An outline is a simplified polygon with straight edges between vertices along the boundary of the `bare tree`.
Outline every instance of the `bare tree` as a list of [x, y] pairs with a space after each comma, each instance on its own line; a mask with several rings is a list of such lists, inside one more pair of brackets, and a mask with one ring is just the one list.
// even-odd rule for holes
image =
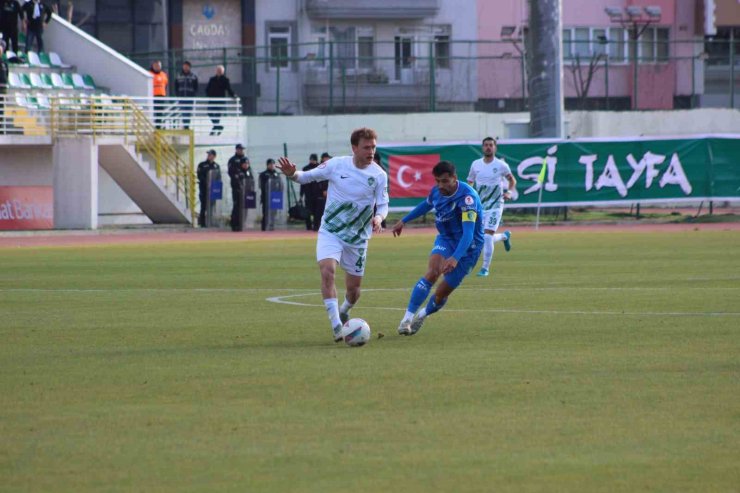
[[586, 102], [589, 92], [591, 84], [596, 73], [601, 68], [601, 63], [607, 56], [603, 53], [596, 53], [592, 54], [589, 60], [588, 66], [585, 70], [586, 74], [584, 78], [581, 61], [580, 54], [576, 53], [574, 56], [574, 62], [568, 66], [572, 76], [574, 85], [579, 102], [580, 109], [585, 109]]

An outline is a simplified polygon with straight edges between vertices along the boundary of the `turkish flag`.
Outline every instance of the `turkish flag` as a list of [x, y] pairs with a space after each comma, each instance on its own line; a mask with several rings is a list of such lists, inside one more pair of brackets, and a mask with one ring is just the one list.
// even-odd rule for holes
[[395, 198], [405, 198], [426, 197], [429, 193], [432, 187], [436, 185], [435, 179], [432, 173], [433, 168], [440, 160], [440, 154], [426, 154], [422, 155], [389, 155], [390, 197]]

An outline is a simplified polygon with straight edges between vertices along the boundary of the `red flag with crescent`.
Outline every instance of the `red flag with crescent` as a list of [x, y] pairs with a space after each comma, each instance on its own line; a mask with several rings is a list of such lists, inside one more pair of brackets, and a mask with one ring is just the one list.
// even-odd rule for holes
[[436, 182], [432, 173], [432, 169], [440, 160], [440, 154], [426, 154], [422, 155], [393, 155], [389, 156], [390, 197], [395, 198], [405, 198], [426, 197]]

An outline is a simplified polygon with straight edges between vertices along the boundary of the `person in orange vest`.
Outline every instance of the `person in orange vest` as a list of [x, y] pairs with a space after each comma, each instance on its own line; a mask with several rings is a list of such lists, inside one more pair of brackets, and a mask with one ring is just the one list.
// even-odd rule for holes
[[[152, 63], [150, 71], [153, 77], [153, 96], [156, 98], [167, 96], [167, 92], [168, 78], [167, 73], [162, 70], [161, 61], [157, 60]], [[160, 103], [154, 102], [155, 127], [159, 130], [162, 126], [162, 120], [161, 115], [165, 107], [164, 103]]]

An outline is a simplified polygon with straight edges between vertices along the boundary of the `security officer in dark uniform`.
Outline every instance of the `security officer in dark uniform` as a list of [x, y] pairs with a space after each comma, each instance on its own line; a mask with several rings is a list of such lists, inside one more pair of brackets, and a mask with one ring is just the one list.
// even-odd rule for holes
[[216, 171], [211, 180], [220, 180], [220, 166], [215, 161], [217, 153], [212, 149], [208, 151], [206, 160], [198, 164], [197, 171], [197, 175], [199, 187], [200, 211], [198, 223], [201, 227], [206, 226], [206, 217], [207, 207], [210, 202], [209, 197], [210, 191], [208, 188], [209, 183], [208, 176], [211, 171]]
[[[313, 204], [316, 197], [316, 181], [311, 181], [313, 182], [301, 185], [300, 194], [303, 199], [307, 210], [308, 208], [308, 216], [306, 216], [306, 229], [310, 231], [312, 230], [318, 230], [318, 228], [312, 227], [316, 220], [312, 220], [313, 214]], [[311, 154], [308, 158], [308, 164], [303, 167], [303, 171], [310, 171], [319, 165], [319, 157], [315, 154]]]
[[276, 191], [281, 191], [280, 180], [280, 176], [274, 166], [276, 161], [271, 158], [266, 161], [266, 169], [259, 174], [259, 183], [262, 211], [261, 231], [274, 230], [274, 216], [275, 211], [271, 209], [271, 192]]
[[244, 153], [244, 148], [241, 143], [235, 146], [236, 152], [234, 156], [228, 161], [228, 171], [232, 192], [233, 205], [230, 224], [233, 231], [243, 231], [242, 212], [240, 209], [244, 207], [244, 197], [246, 190], [248, 180], [254, 181], [248, 157]]

